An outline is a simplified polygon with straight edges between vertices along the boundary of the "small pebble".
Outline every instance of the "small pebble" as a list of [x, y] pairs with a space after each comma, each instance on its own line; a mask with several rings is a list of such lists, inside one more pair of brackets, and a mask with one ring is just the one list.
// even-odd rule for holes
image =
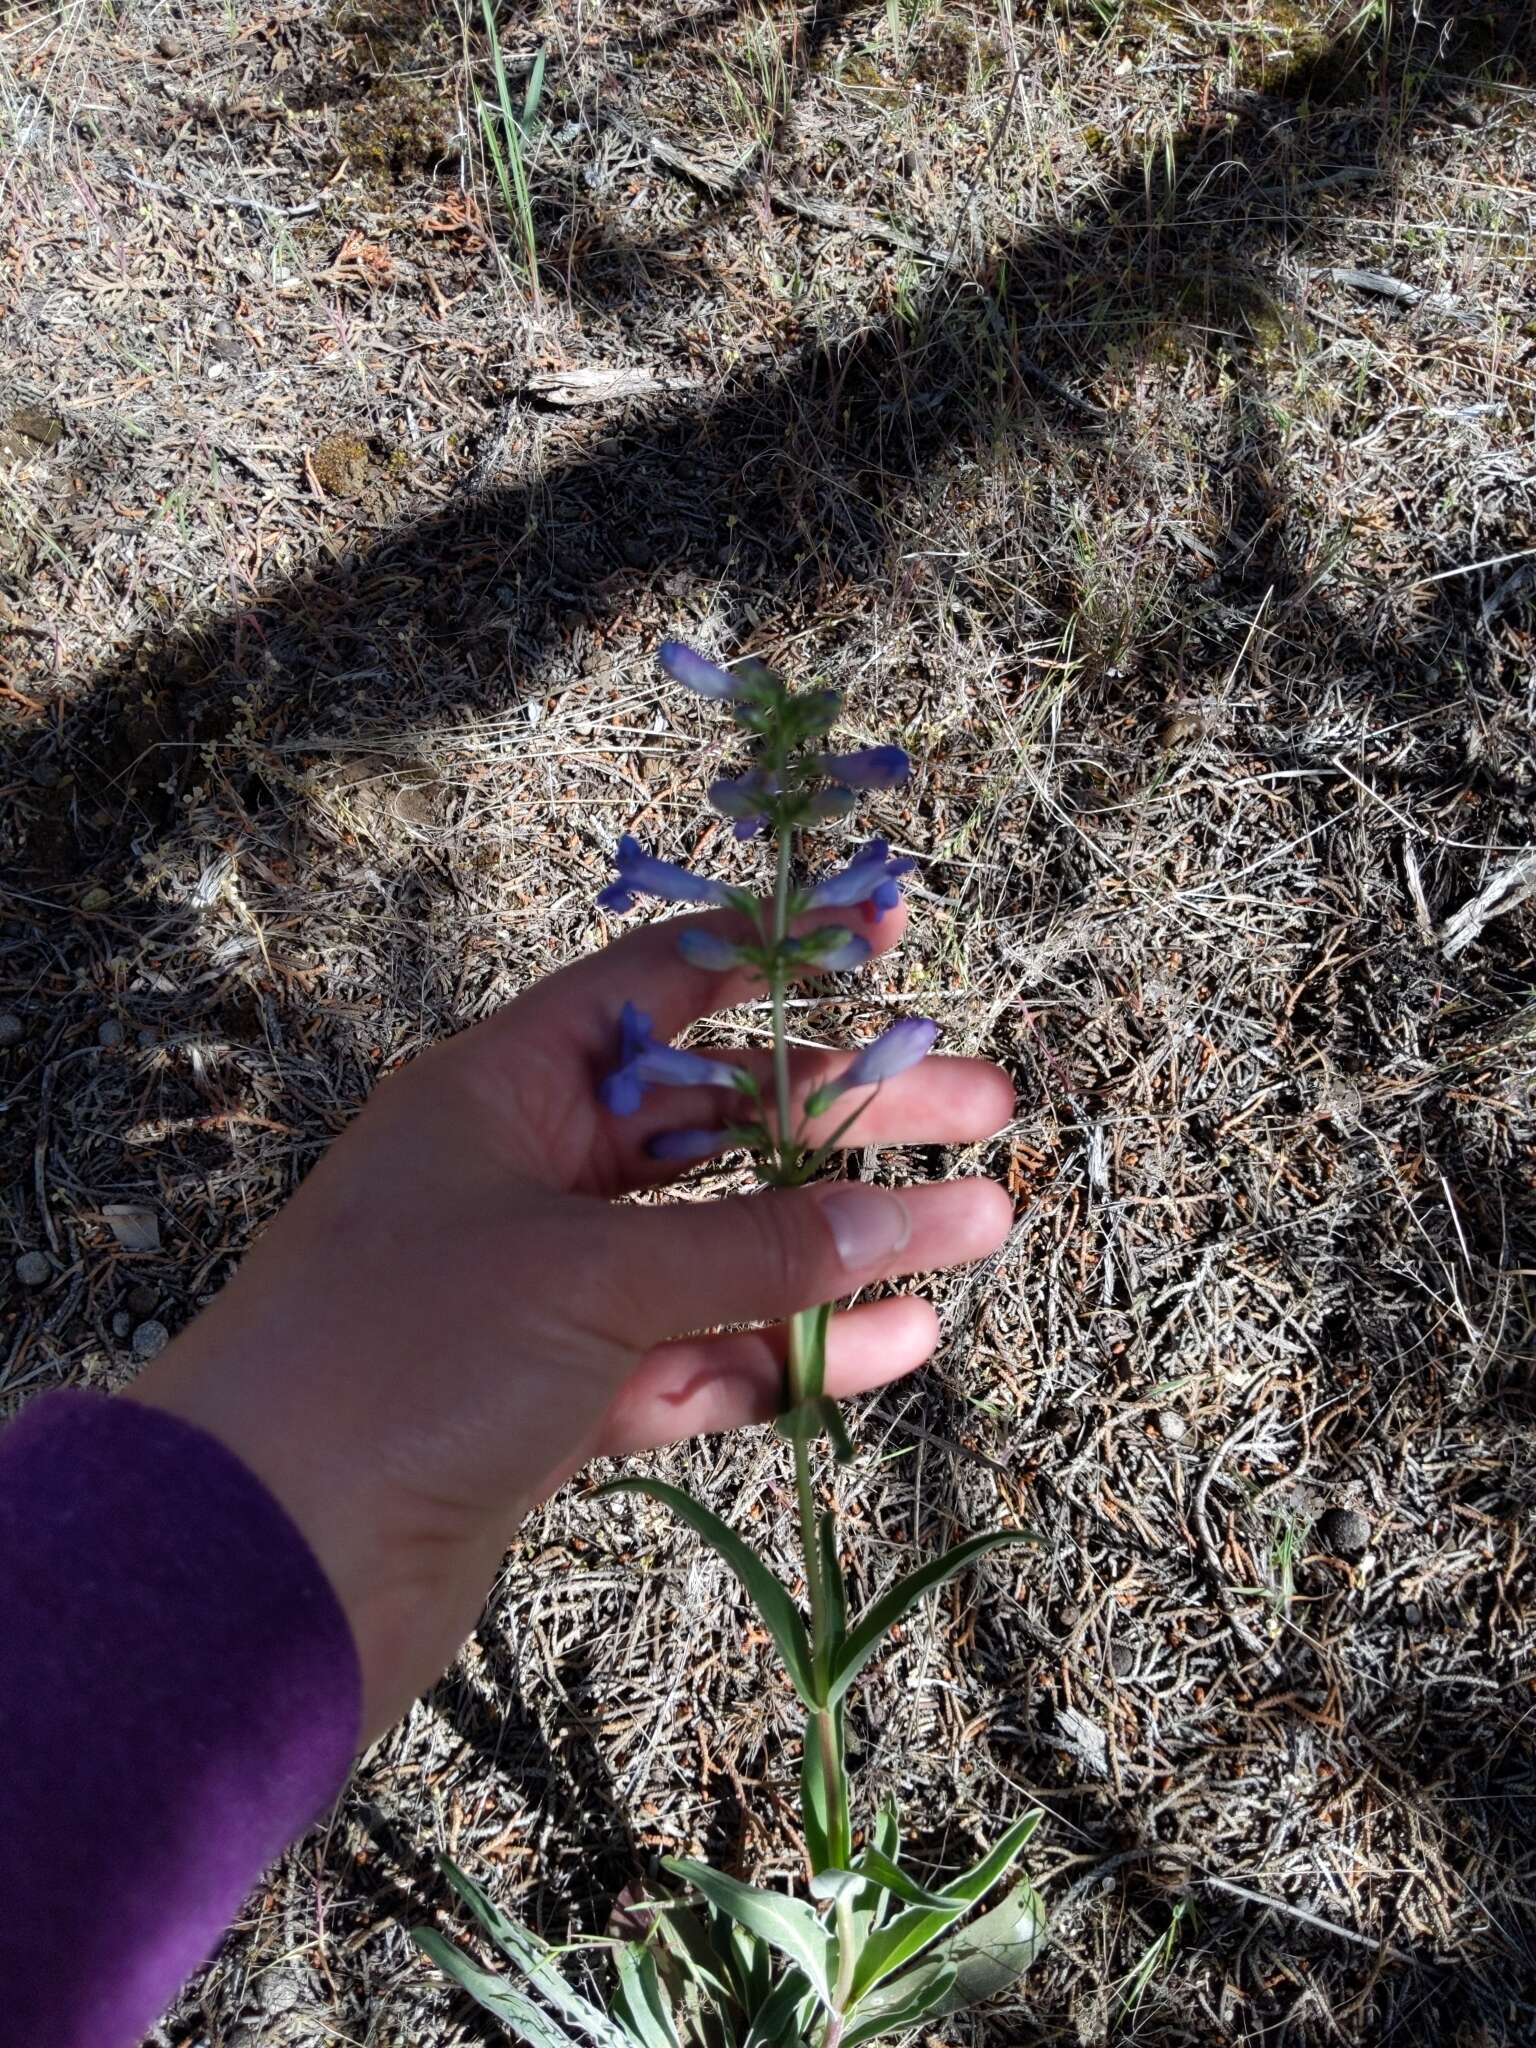
[[1423, 1612], [1419, 1603], [1412, 1600], [1405, 1600], [1402, 1605], [1400, 1611], [1403, 1624], [1410, 1628], [1417, 1628], [1422, 1624]]
[[1184, 1440], [1188, 1433], [1188, 1424], [1186, 1418], [1177, 1411], [1166, 1409], [1159, 1412], [1157, 1419], [1159, 1431], [1164, 1439], [1170, 1443], [1178, 1443]]
[[132, 1327], [132, 1318], [127, 1310], [118, 1310], [112, 1315], [111, 1324], [114, 1336], [120, 1340], [128, 1337]]
[[132, 1349], [137, 1358], [147, 1361], [154, 1358], [164, 1349], [169, 1340], [170, 1333], [165, 1325], [157, 1320], [149, 1320], [139, 1324], [132, 1333]]
[[1134, 1648], [1128, 1644], [1118, 1643], [1112, 1646], [1110, 1657], [1111, 1670], [1118, 1676], [1123, 1677], [1131, 1675], [1136, 1668], [1137, 1660]]
[[47, 1284], [53, 1276], [53, 1265], [47, 1254], [40, 1251], [30, 1251], [17, 1258], [14, 1269], [17, 1280], [23, 1287], [38, 1288]]
[[1316, 1530], [1317, 1538], [1324, 1549], [1341, 1558], [1352, 1560], [1362, 1557], [1371, 1540], [1371, 1525], [1365, 1516], [1354, 1510], [1335, 1506], [1327, 1510], [1319, 1519]]
[[136, 1317], [142, 1318], [152, 1315], [159, 1304], [159, 1290], [153, 1286], [145, 1283], [139, 1283], [131, 1288], [126, 1298], [127, 1309]]
[[13, 1046], [20, 1042], [25, 1035], [25, 1025], [23, 1019], [15, 1013], [0, 1013], [0, 1049]]
[[99, 1045], [108, 1048], [119, 1046], [124, 1040], [124, 1028], [120, 1022], [113, 1018], [106, 1018], [98, 1025], [97, 1038]]

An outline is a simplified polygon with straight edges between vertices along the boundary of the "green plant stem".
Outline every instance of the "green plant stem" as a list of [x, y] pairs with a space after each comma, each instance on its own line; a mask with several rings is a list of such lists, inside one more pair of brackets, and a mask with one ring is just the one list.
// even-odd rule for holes
[[778, 1154], [781, 1172], [787, 1173], [790, 1165], [792, 1111], [785, 1006], [785, 971], [777, 953], [788, 933], [790, 873], [793, 855], [794, 833], [786, 829], [779, 838], [774, 892], [772, 936], [775, 955], [771, 986], [773, 1053], [777, 1117]]

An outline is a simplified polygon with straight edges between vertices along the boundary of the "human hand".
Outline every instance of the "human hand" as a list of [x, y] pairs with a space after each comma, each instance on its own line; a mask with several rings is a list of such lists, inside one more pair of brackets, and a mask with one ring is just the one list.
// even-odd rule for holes
[[[389, 1077], [268, 1230], [215, 1301], [140, 1377], [128, 1394], [205, 1427], [240, 1455], [295, 1518], [327, 1571], [352, 1624], [364, 1675], [363, 1740], [377, 1735], [452, 1661], [521, 1518], [585, 1462], [773, 1417], [781, 1401], [783, 1317], [888, 1277], [971, 1262], [999, 1245], [1012, 1214], [1004, 1191], [982, 1178], [890, 1190], [842, 1180], [712, 1202], [634, 1203], [614, 1199], [676, 1177], [645, 1152], [658, 1130], [721, 1123], [725, 1091], [660, 1089], [622, 1120], [600, 1108], [595, 1084], [613, 1062], [618, 1013], [626, 998], [652, 1014], [660, 1037], [753, 994], [751, 979], [689, 967], [676, 949], [684, 925], [734, 934], [741, 920], [721, 912], [647, 926], [539, 984], [494, 1017]], [[958, 1143], [991, 1135], [1011, 1114], [1012, 1090], [999, 1068], [974, 1059], [929, 1058], [880, 1089], [842, 1143]], [[935, 1347], [939, 1326], [928, 1303], [903, 1296], [836, 1314], [828, 1340], [828, 1392], [847, 1396], [916, 1368]], [[850, 1053], [795, 1054], [797, 1101], [849, 1063]], [[870, 934], [880, 951], [899, 938], [905, 912], [895, 909]], [[731, 1050], [730, 1060], [765, 1074], [768, 1057]]]

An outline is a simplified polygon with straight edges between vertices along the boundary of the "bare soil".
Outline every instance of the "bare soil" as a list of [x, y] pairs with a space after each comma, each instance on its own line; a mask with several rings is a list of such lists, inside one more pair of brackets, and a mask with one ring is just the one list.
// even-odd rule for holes
[[[0, 867], [0, 1405], [62, 1383], [113, 1388], [194, 1312], [379, 1077], [606, 934], [592, 901], [621, 830], [679, 857], [756, 872], [702, 805], [719, 724], [657, 681], [651, 650], [669, 632], [845, 689], [855, 737], [910, 746], [919, 777], [876, 821], [924, 863], [903, 958], [795, 1016], [808, 1035], [862, 1035], [884, 1007], [915, 1003], [1017, 1077], [1018, 1122], [972, 1153], [856, 1161], [867, 1176], [984, 1167], [1008, 1177], [1019, 1227], [986, 1271], [934, 1282], [947, 1340], [931, 1372], [863, 1406], [846, 1516], [848, 1568], [868, 1587], [940, 1543], [1003, 1518], [1039, 1528], [1040, 1552], [962, 1582], [873, 1674], [858, 1715], [858, 1798], [896, 1791], [935, 1872], [1036, 1801], [1048, 1812], [1030, 1866], [1055, 1911], [1055, 1945], [1012, 1999], [928, 2037], [942, 2043], [1503, 2044], [1536, 2041], [1536, 1428], [1536, 915], [1524, 882], [1536, 836], [1536, 88], [1524, 5], [1066, 0], [1048, 6], [535, 4], [502, 13], [513, 89], [548, 57], [529, 166], [538, 279], [484, 158], [484, 25], [411, 0], [247, 8], [155, 3], [0, 7]], [[156, 2039], [174, 2044], [459, 2043], [495, 2038], [412, 1951], [401, 1929], [445, 1904], [429, 1853], [443, 1847], [546, 1931], [601, 1929], [615, 1895], [660, 1850], [793, 1877], [791, 1698], [718, 1566], [660, 1513], [574, 1487], [531, 1521], [455, 1671], [361, 1762], [335, 1816], [286, 1858]], [[756, 1435], [660, 1461], [787, 1559], [793, 1506], [782, 1446]]]

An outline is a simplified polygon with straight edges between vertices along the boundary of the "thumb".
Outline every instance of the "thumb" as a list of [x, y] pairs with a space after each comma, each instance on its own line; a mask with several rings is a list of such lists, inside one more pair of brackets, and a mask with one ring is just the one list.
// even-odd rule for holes
[[627, 1304], [640, 1326], [627, 1334], [643, 1343], [723, 1324], [769, 1322], [850, 1293], [880, 1278], [968, 1262], [994, 1249], [1006, 1233], [1013, 1211], [1005, 1193], [990, 1180], [970, 1179], [897, 1189], [840, 1181], [713, 1202], [613, 1208], [610, 1246], [617, 1296]]

